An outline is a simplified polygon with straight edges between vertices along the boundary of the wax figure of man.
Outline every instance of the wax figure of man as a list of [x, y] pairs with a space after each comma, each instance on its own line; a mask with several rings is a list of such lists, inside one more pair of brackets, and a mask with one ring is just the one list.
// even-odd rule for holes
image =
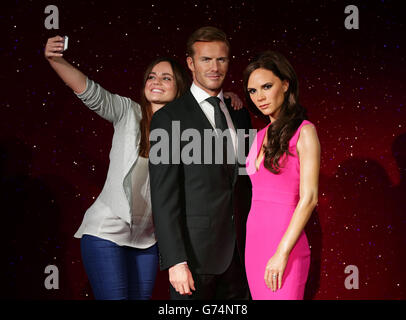
[[[187, 45], [188, 51], [187, 64], [193, 75], [193, 83], [189, 91], [154, 114], [151, 124], [151, 153], [161, 140], [153, 138], [153, 131], [157, 129], [165, 130], [169, 137], [168, 149], [169, 155], [169, 163], [158, 162], [151, 154], [149, 163], [152, 205], [160, 256], [160, 269], [169, 269], [169, 276], [172, 299], [249, 299], [249, 293], [243, 265], [243, 243], [239, 243], [237, 239], [245, 239], [240, 234], [245, 227], [245, 217], [235, 217], [236, 185], [240, 185], [239, 190], [250, 190], [250, 186], [246, 186], [246, 179], [238, 177], [238, 165], [235, 160], [238, 153], [237, 128], [247, 129], [251, 127], [249, 113], [245, 108], [237, 111], [231, 111], [224, 101], [222, 85], [228, 70], [230, 45], [224, 32], [214, 27], [204, 27], [195, 31], [190, 37]], [[229, 130], [227, 149], [223, 155], [225, 159], [230, 150], [234, 158], [232, 162], [222, 159], [221, 163], [216, 163], [215, 157], [219, 156], [219, 149], [211, 149], [211, 156], [205, 146], [209, 142], [204, 139], [205, 131], [217, 129], [217, 133]], [[201, 138], [199, 160], [192, 163], [185, 163], [182, 152], [189, 142], [181, 139], [178, 149], [173, 141], [177, 137], [183, 137], [186, 130], [198, 132]], [[179, 132], [174, 132], [174, 123], [180, 126]], [[250, 205], [245, 204], [245, 211]], [[210, 156], [212, 161], [207, 163]], [[250, 199], [249, 193], [245, 198]]]

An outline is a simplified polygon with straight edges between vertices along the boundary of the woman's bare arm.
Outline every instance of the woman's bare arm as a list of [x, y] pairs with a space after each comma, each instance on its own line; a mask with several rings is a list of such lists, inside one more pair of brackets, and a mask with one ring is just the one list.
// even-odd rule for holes
[[63, 37], [59, 36], [54, 36], [56, 37], [49, 38], [45, 47], [44, 54], [51, 66], [65, 83], [76, 93], [82, 93], [86, 88], [86, 76], [79, 70], [73, 66], [63, 58], [62, 50], [63, 48]]

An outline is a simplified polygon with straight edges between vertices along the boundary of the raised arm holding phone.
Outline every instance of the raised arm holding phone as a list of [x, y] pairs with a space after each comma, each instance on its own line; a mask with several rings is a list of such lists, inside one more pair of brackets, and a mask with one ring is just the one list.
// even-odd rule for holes
[[[81, 239], [81, 252], [84, 265], [96, 299], [149, 299], [152, 294], [158, 267], [158, 250], [152, 217], [148, 166], [150, 122], [153, 114], [169, 102], [183, 95], [189, 87], [189, 78], [183, 67], [171, 58], [158, 58], [148, 65], [144, 74], [140, 103], [135, 102], [130, 98], [111, 93], [89, 78], [63, 58], [64, 37], [56, 36], [48, 39], [44, 50], [45, 57], [57, 74], [74, 92], [88, 108], [111, 123], [115, 128], [110, 155], [110, 162], [106, 180], [101, 193], [86, 212], [82, 224], [74, 236]], [[229, 93], [235, 108], [242, 108], [242, 101], [232, 93]]]

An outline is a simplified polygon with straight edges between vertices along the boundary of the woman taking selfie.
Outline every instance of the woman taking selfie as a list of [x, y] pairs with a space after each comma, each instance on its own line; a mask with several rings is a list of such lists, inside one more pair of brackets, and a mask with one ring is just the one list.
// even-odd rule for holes
[[[158, 268], [158, 249], [154, 232], [151, 209], [148, 166], [149, 142], [149, 126], [152, 115], [166, 104], [182, 95], [189, 87], [189, 78], [183, 67], [171, 58], [160, 58], [155, 60], [146, 68], [142, 85], [141, 103], [136, 103], [132, 99], [111, 93], [89, 78], [63, 58], [63, 37], [57, 36], [48, 39], [44, 54], [50, 65], [64, 82], [68, 85], [87, 107], [109, 122], [114, 126], [108, 173], [104, 186], [100, 194], [87, 211], [80, 227], [74, 236], [81, 239], [81, 252], [84, 266], [96, 299], [149, 299], [152, 293]], [[233, 94], [229, 95], [234, 98], [234, 106], [239, 109], [243, 103]]]

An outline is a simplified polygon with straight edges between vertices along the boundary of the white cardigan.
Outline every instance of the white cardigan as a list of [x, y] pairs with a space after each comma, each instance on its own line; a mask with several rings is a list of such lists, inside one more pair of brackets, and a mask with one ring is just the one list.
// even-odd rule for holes
[[[87, 78], [85, 91], [77, 95], [84, 103], [88, 108], [94, 111], [103, 118], [113, 123], [114, 127], [114, 132], [111, 149], [109, 154], [110, 162], [106, 180], [103, 188], [99, 196], [86, 212], [84, 218], [80, 227], [74, 236], [79, 239], [84, 234], [98, 235], [105, 232], [104, 228], [108, 219], [112, 217], [118, 217], [128, 224], [128, 233], [134, 228], [131, 209], [134, 205], [131, 203], [132, 195], [132, 181], [131, 172], [139, 157], [138, 148], [141, 135], [139, 123], [142, 117], [141, 108], [139, 104], [128, 98], [120, 96], [116, 94], [112, 94], [93, 81]], [[148, 214], [151, 214], [150, 199], [150, 189], [145, 190], [145, 198], [149, 206], [149, 210]], [[154, 233], [151, 233], [148, 240], [151, 246], [156, 242]]]

